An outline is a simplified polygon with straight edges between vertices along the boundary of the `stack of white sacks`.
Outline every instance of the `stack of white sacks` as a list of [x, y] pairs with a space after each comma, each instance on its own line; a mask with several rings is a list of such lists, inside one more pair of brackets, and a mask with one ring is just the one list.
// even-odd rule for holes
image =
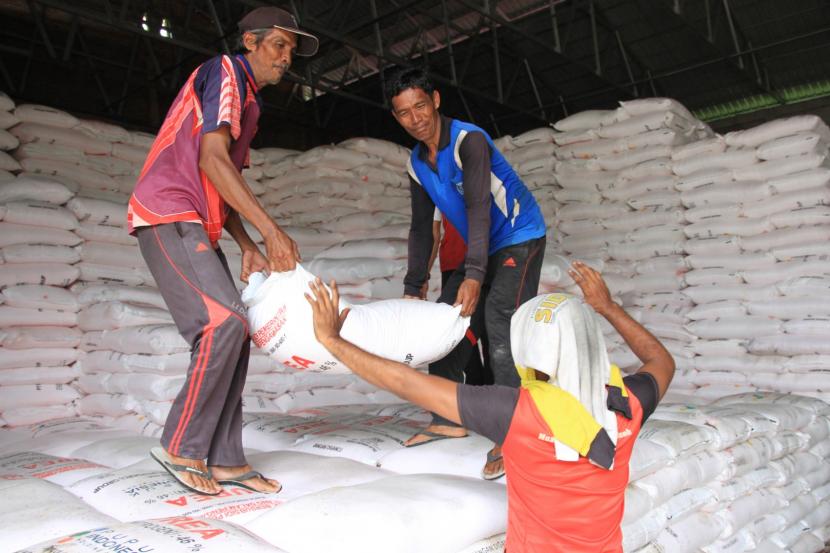
[[830, 449], [830, 405], [820, 400], [778, 393], [751, 393], [721, 398], [710, 405], [668, 404], [660, 406], [642, 430], [634, 449], [623, 524], [625, 552], [717, 553], [754, 551], [772, 553], [794, 552], [815, 553], [823, 550], [830, 535], [830, 466], [827, 460]]
[[[830, 347], [826, 339], [830, 324], [830, 305], [825, 295], [830, 286], [830, 261], [827, 241], [830, 236], [830, 174], [827, 158], [830, 130], [817, 116], [799, 116], [774, 121], [698, 144], [701, 158], [696, 171], [681, 177], [689, 240], [695, 239], [697, 247], [687, 258], [686, 294], [697, 305], [689, 314], [688, 330], [702, 339], [690, 378], [696, 385], [705, 385], [695, 392], [714, 398], [739, 388], [768, 389], [827, 397], [830, 384], [826, 374], [830, 361]], [[692, 168], [689, 163], [675, 162], [675, 172], [682, 175]]]
[[[556, 162], [553, 174], [560, 189], [556, 194], [562, 205], [555, 214], [552, 246], [572, 258], [580, 258], [602, 272], [615, 296], [663, 342], [679, 361], [695, 356], [687, 344], [695, 338], [683, 326], [685, 313], [692, 304], [678, 292], [684, 287], [685, 222], [680, 194], [676, 188], [677, 179], [672, 170], [672, 157], [711, 132], [681, 105], [669, 99], [647, 99], [624, 102], [615, 110], [594, 110], [575, 114], [556, 123]], [[611, 328], [606, 326], [613, 361], [624, 369], [637, 367], [637, 360]], [[565, 271], [558, 271], [562, 278], [554, 287], [576, 290]], [[565, 267], [567, 261], [549, 252], [548, 257]]]
[[[353, 138], [334, 146], [321, 146], [302, 153], [282, 150], [265, 149], [269, 162], [264, 167], [266, 193], [261, 197], [266, 209], [298, 243], [306, 269], [326, 280], [335, 279], [340, 285], [345, 298], [356, 303], [401, 297], [406, 264], [410, 206], [409, 183], [405, 168], [409, 154], [408, 150], [390, 142], [368, 138]], [[436, 293], [441, 280], [437, 276], [430, 281]]]
[[[198, 544], [202, 551], [438, 551], [470, 553], [499, 550], [507, 509], [501, 484], [477, 480], [483, 458], [491, 443], [478, 436], [405, 450], [401, 442], [426, 423], [428, 415], [349, 375], [302, 372], [278, 364], [253, 348], [245, 404], [244, 439], [256, 466], [286, 485], [278, 500], [236, 489], [213, 499], [184, 493], [148, 459], [190, 358], [125, 226], [125, 202], [153, 138], [37, 106], [18, 106], [0, 95], [0, 126], [12, 129], [0, 139], [13, 153], [0, 160], [0, 426], [0, 468], [3, 499], [0, 516], [11, 549], [95, 528], [100, 530], [75, 539], [74, 552], [127, 545], [175, 552]], [[793, 118], [717, 138], [676, 102], [656, 99], [625, 103], [617, 111], [580, 113], [557, 124], [560, 132], [545, 128], [496, 141], [538, 200], [550, 228], [542, 288], [575, 290], [566, 272], [569, 258], [581, 258], [603, 271], [616, 297], [668, 345], [680, 366], [674, 387], [701, 403], [728, 393], [760, 389], [822, 393], [830, 352], [826, 344], [830, 274], [827, 264], [828, 210], [827, 129], [815, 118]], [[830, 516], [830, 406], [807, 397], [754, 393], [699, 407], [665, 402], [644, 429], [635, 449], [623, 528], [626, 552], [817, 552], [828, 537]], [[271, 147], [254, 152], [244, 175], [255, 194], [298, 243], [308, 269], [326, 279], [335, 278], [353, 303], [400, 297], [406, 260], [409, 203], [405, 148], [362, 137], [303, 153]], [[609, 328], [613, 360], [625, 369], [638, 362]], [[235, 272], [240, 254], [232, 240], [221, 243]], [[371, 516], [374, 532], [354, 531]], [[440, 278], [430, 278], [434, 297]]]

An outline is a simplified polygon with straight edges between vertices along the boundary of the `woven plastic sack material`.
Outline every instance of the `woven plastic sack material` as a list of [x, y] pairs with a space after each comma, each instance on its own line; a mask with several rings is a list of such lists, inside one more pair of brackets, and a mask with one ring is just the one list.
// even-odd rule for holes
[[4, 411], [22, 407], [35, 407], [66, 404], [81, 397], [73, 387], [60, 385], [29, 385], [0, 387], [0, 408]]
[[[469, 319], [458, 317], [458, 309], [442, 304], [412, 300], [387, 300], [372, 304], [353, 307], [343, 326], [342, 336], [371, 353], [415, 366], [420, 366], [441, 358], [461, 340], [469, 324]], [[313, 336], [311, 309], [304, 296], [309, 290], [308, 283], [315, 277], [298, 265], [296, 271], [273, 274], [265, 280], [264, 275], [252, 275], [249, 286], [243, 293], [243, 300], [246, 304], [254, 342], [276, 360], [286, 365], [303, 369], [347, 372], [346, 368], [323, 348]]]
[[29, 284], [40, 284], [58, 286], [68, 286], [77, 280], [81, 276], [78, 268], [72, 265], [63, 263], [15, 263], [13, 264], [0, 264], [0, 287]]
[[421, 422], [391, 417], [381, 417], [362, 415], [353, 415], [339, 418], [335, 417], [324, 418], [326, 425], [319, 428], [310, 429], [301, 441], [291, 447], [290, 450], [327, 456], [347, 458], [373, 466], [379, 464], [385, 456], [401, 449], [404, 441], [424, 427]]
[[689, 131], [694, 128], [695, 123], [671, 111], [654, 111], [635, 116], [600, 128], [596, 133], [602, 138], [622, 138], [627, 136], [639, 134], [643, 132], [664, 129], [674, 130], [681, 133]]
[[817, 276], [827, 276], [830, 272], [830, 258], [823, 255], [813, 255], [791, 261], [778, 262], [773, 269], [750, 270], [743, 273], [744, 280], [749, 284], [762, 285], [773, 285], [784, 280], [802, 277]]
[[716, 319], [722, 317], [741, 317], [748, 313], [746, 305], [742, 302], [738, 300], [721, 300], [708, 303], [702, 304], [695, 307], [686, 313], [686, 316], [693, 321], [711, 319]]
[[714, 320], [694, 321], [684, 326], [692, 334], [704, 339], [751, 339], [756, 336], [773, 335], [783, 331], [782, 322], [762, 316], [750, 316], [740, 317], [724, 317]]
[[113, 202], [77, 197], [67, 202], [67, 207], [75, 214], [79, 221], [93, 222], [100, 224], [108, 224], [113, 226], [122, 227], [126, 226], [126, 218], [124, 215], [124, 206]]
[[245, 413], [243, 420], [243, 442], [252, 448], [269, 451], [282, 450], [289, 448], [313, 429], [326, 428], [336, 428], [336, 424], [319, 417], [309, 419], [292, 415], [268, 413], [256, 414]]
[[345, 148], [341, 148], [330, 146], [319, 146], [301, 154], [294, 159], [294, 163], [300, 167], [306, 167], [319, 165], [333, 168], [347, 170], [362, 165], [369, 165], [380, 164], [382, 160], [379, 156], [372, 155]]
[[51, 178], [37, 175], [20, 175], [15, 179], [0, 183], [0, 203], [5, 203], [17, 201], [38, 201], [58, 205], [66, 203], [74, 194], [63, 184]]
[[77, 317], [76, 313], [72, 311], [50, 310], [39, 308], [35, 309], [31, 308], [19, 308], [2, 305], [0, 308], [0, 328], [5, 327], [24, 326], [55, 326], [72, 327], [77, 324]]
[[123, 228], [106, 225], [90, 222], [81, 222], [75, 232], [79, 236], [87, 241], [98, 242], [130, 246], [134, 246], [137, 242], [135, 238], [125, 232]]
[[122, 267], [129, 267], [142, 268], [147, 267], [143, 259], [137, 245], [131, 245], [111, 244], [104, 242], [87, 241], [82, 245], [78, 247], [81, 255], [81, 259], [85, 262], [103, 265], [110, 265]]
[[77, 311], [79, 307], [75, 294], [68, 290], [54, 286], [32, 284], [30, 285], [20, 285], [7, 287], [3, 290], [2, 295], [5, 305], [13, 307], [33, 309], [47, 309], [73, 311]]
[[388, 471], [347, 459], [327, 457], [291, 451], [274, 452], [253, 454], [248, 457], [250, 463], [260, 471], [277, 479], [283, 484], [283, 489], [278, 496], [280, 502], [285, 502], [313, 493], [323, 492], [333, 487], [339, 487], [359, 485], [371, 482], [394, 475]]
[[21, 170], [22, 168], [21, 164], [4, 151], [0, 150], [0, 170], [11, 172], [16, 172]]
[[100, 330], [111, 330], [124, 327], [163, 324], [172, 324], [172, 317], [167, 310], [151, 307], [142, 307], [116, 301], [112, 301], [89, 305], [85, 307], [78, 313], [77, 324], [83, 331]]
[[[3, 107], [0, 110], [0, 129], [7, 129], [20, 123], [20, 120], [10, 111], [14, 108], [13, 103], [10, 108]], [[7, 106], [11, 100], [4, 93], [0, 93], [0, 105]]]
[[97, 393], [84, 396], [77, 401], [77, 408], [79, 415], [88, 416], [98, 416], [117, 417], [125, 415], [138, 410], [138, 403], [130, 396], [118, 394], [111, 394]]
[[644, 516], [637, 520], [621, 526], [623, 538], [622, 543], [623, 551], [629, 552], [636, 551], [639, 553], [662, 553], [662, 550], [654, 549], [650, 549], [649, 542], [656, 538], [666, 525], [668, 521], [665, 512], [658, 507], [651, 510]]
[[218, 496], [204, 496], [187, 491], [167, 473], [159, 470], [148, 471], [129, 466], [125, 468], [89, 477], [66, 488], [90, 505], [120, 521], [136, 521], [153, 516], [170, 517], [198, 517], [227, 520], [243, 524], [283, 502], [275, 495], [263, 495], [240, 487], [228, 486]]
[[120, 267], [113, 265], [104, 265], [82, 261], [74, 265], [80, 272], [80, 280], [93, 283], [100, 282], [133, 286], [139, 286], [148, 285], [155, 286], [155, 282], [152, 275], [147, 267]]
[[6, 263], [55, 263], [74, 264], [80, 260], [80, 255], [76, 250], [68, 246], [36, 244], [16, 244], [0, 249], [0, 259]]
[[732, 150], [719, 153], [713, 153], [709, 155], [698, 157], [692, 157], [680, 160], [674, 160], [673, 167], [674, 173], [680, 176], [688, 176], [705, 169], [723, 168], [726, 169], [735, 169], [752, 165], [758, 163], [758, 158], [754, 150]]
[[77, 186], [86, 189], [116, 191], [120, 189], [118, 183], [113, 177], [89, 167], [83, 166], [72, 162], [55, 159], [26, 158], [21, 160], [20, 164], [27, 173], [46, 175], [72, 182]]
[[34, 452], [23, 452], [0, 456], [0, 480], [40, 479], [64, 486], [109, 470], [107, 467], [81, 459], [57, 457]]
[[625, 490], [624, 515], [621, 524], [624, 526], [635, 523], [643, 518], [654, 506], [650, 495], [643, 489], [629, 484]]
[[134, 304], [155, 307], [161, 309], [166, 309], [166, 304], [157, 289], [146, 287], [133, 287], [114, 284], [105, 284], [93, 283], [71, 288], [77, 293], [77, 303], [84, 306], [110, 301], [117, 301]]
[[24, 122], [30, 122], [60, 128], [70, 128], [75, 127], [81, 122], [77, 118], [66, 112], [47, 106], [35, 104], [19, 104], [14, 110], [15, 116]]
[[768, 180], [767, 184], [776, 194], [784, 194], [801, 190], [823, 186], [830, 184], [830, 169], [823, 167], [790, 174]]
[[669, 465], [674, 459], [674, 452], [667, 447], [656, 442], [638, 437], [637, 441], [634, 443], [634, 447], [629, 464], [629, 469], [630, 473], [629, 480], [633, 482], [651, 474]]
[[766, 180], [789, 174], [827, 166], [828, 161], [827, 154], [805, 154], [798, 156], [766, 161], [753, 165], [738, 168], [733, 170], [733, 175], [736, 180], [743, 181], [755, 181]]
[[743, 206], [742, 212], [747, 217], [758, 217], [771, 216], [779, 213], [797, 210], [802, 208], [823, 207], [830, 205], [830, 192], [825, 184], [814, 187], [776, 195], [771, 198], [755, 202], [746, 202]]
[[4, 369], [0, 370], [0, 386], [11, 386], [35, 384], [68, 384], [77, 378], [81, 374], [78, 365], [73, 366], [41, 367], [25, 367], [13, 369]]
[[[826, 241], [830, 238], [830, 227], [825, 227], [821, 225], [812, 225], [808, 226], [795, 228], [785, 228], [773, 231], [765, 235], [745, 238], [741, 240], [741, 246], [748, 251], [774, 251], [778, 248], [783, 248], [797, 246], [806, 243], [818, 243]], [[782, 214], [778, 214], [771, 218], [773, 221]], [[804, 211], [810, 212], [812, 208]]]
[[728, 133], [725, 137], [725, 141], [729, 146], [756, 147], [764, 143], [778, 138], [792, 135], [803, 132], [816, 132], [825, 137], [830, 138], [827, 126], [820, 117], [813, 115], [800, 115], [791, 117], [773, 120], [749, 129]]
[[768, 187], [758, 181], [732, 182], [728, 187], [721, 184], [706, 184], [681, 193], [682, 204], [688, 208], [698, 208], [704, 206], [717, 206], [732, 203], [737, 195], [742, 199], [742, 203], [750, 203], [768, 198], [771, 193]]
[[393, 142], [367, 137], [355, 137], [343, 141], [338, 144], [338, 147], [346, 148], [357, 151], [380, 157], [390, 163], [404, 166], [409, 158], [409, 151], [405, 148]]
[[658, 551], [670, 551], [674, 553], [695, 553], [698, 549], [715, 541], [726, 528], [725, 522], [718, 517], [701, 512], [691, 514], [691, 515], [667, 527], [656, 537], [653, 543], [658, 547]]
[[147, 326], [134, 327], [105, 331], [93, 331], [85, 334], [81, 346], [86, 351], [101, 350], [112, 350], [129, 354], [137, 354], [142, 353], [159, 355], [186, 352], [190, 352], [190, 346], [180, 335], [175, 325], [151, 325]]
[[640, 438], [653, 441], [669, 449], [675, 457], [691, 454], [705, 449], [712, 445], [715, 439], [715, 433], [713, 429], [679, 422], [649, 420], [641, 431]]
[[189, 553], [195, 551], [206, 553], [278, 553], [282, 551], [265, 543], [242, 528], [231, 523], [215, 520], [183, 516], [171, 517], [118, 524], [114, 522], [107, 524], [100, 524], [90, 531], [67, 536], [53, 541], [43, 542], [21, 551], [20, 553], [32, 553], [46, 551], [57, 553], [99, 553], [103, 551], [163, 551], [167, 553]]
[[[506, 497], [500, 485], [484, 481], [434, 475], [392, 476], [361, 485], [329, 489], [293, 500], [249, 523], [247, 528], [273, 544], [297, 553], [328, 551], [372, 553], [393, 551], [401, 553], [417, 552], [454, 553], [482, 539], [504, 532], [506, 519]], [[372, 532], [353, 532], [355, 526], [366, 520], [376, 521]], [[432, 528], [430, 532], [412, 532], [413, 528]], [[327, 517], [312, 516], [321, 512], [330, 513]]]
[[[54, 539], [60, 536], [78, 533], [112, 524], [115, 520], [95, 510], [55, 484], [35, 479], [0, 481], [0, 492], [3, 496], [3, 504], [0, 510], [0, 525], [4, 530], [4, 547], [9, 551], [16, 551], [31, 545], [35, 541]], [[34, 551], [43, 551], [42, 547]]]
[[462, 439], [445, 440], [440, 444], [429, 444], [416, 448], [402, 448], [383, 457], [380, 462], [380, 467], [399, 474], [417, 474], [421, 473], [446, 474], [478, 478], [481, 471], [481, 459], [492, 446], [491, 442], [481, 436], [472, 434]]
[[348, 240], [337, 245], [332, 246], [321, 252], [315, 256], [315, 260], [319, 258], [334, 259], [352, 259], [366, 257], [372, 257], [382, 259], [401, 259], [407, 257], [407, 241], [400, 239], [365, 239], [363, 240]]
[[820, 133], [808, 131], [771, 140], [760, 145], [756, 149], [759, 159], [765, 160], [769, 160], [814, 153], [821, 153], [827, 150], [827, 143], [824, 138]]
[[543, 142], [553, 142], [557, 134], [554, 130], [549, 127], [542, 127], [525, 132], [512, 138], [511, 142], [515, 148], [520, 148]]
[[7, 204], [7, 211], [4, 221], [8, 223], [24, 225], [34, 223], [40, 226], [66, 230], [75, 230], [78, 226], [78, 221], [72, 212], [65, 208], [50, 203], [31, 200], [11, 202]]
[[[568, 132], [596, 129], [602, 125], [610, 124], [621, 118], [626, 118], [630, 115], [622, 110], [585, 110], [563, 118], [552, 125], [557, 131]], [[514, 138], [514, 142], [520, 147], [526, 145], [523, 138], [527, 133]], [[538, 132], [543, 129], [537, 129]]]
[[81, 333], [77, 328], [54, 326], [27, 326], [29, 327], [7, 328], [0, 330], [0, 346], [11, 349], [63, 348], [75, 348], [81, 343]]
[[[705, 304], [723, 300], [731, 300], [750, 301], [760, 299], [774, 299], [780, 297], [777, 289], [773, 286], [738, 284], [733, 285], [721, 285], [717, 287], [703, 286], [689, 286], [683, 290], [683, 294], [692, 299], [696, 303], [701, 304]], [[716, 336], [711, 339], [722, 339], [727, 337], [718, 337]]]
[[367, 217], [366, 212], [355, 212], [352, 210], [351, 214], [346, 214], [340, 217], [333, 218], [331, 213], [312, 214], [319, 216], [318, 221], [322, 222], [322, 228], [332, 232], [336, 232], [349, 233], [355, 231], [363, 231], [369, 229], [381, 229], [388, 225], [409, 223], [409, 216], [392, 212], [374, 212], [371, 217]]
[[611, 155], [628, 148], [623, 148], [621, 144], [622, 139], [596, 139], [594, 140], [580, 141], [557, 147], [555, 153], [556, 157], [561, 160], [574, 159], [594, 159], [602, 156]]
[[492, 553], [497, 551], [501, 551], [504, 549], [506, 541], [506, 534], [501, 534], [479, 541], [464, 548], [457, 553]]

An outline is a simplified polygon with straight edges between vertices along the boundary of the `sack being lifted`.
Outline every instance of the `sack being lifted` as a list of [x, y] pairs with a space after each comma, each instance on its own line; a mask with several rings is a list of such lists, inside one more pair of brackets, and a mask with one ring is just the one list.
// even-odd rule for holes
[[[453, 349], [464, 336], [469, 324], [469, 318], [460, 316], [461, 306], [454, 307], [445, 304], [409, 299], [393, 299], [353, 306], [341, 300], [340, 309], [351, 308], [341, 330], [342, 337], [370, 353], [414, 367], [422, 366], [442, 358]], [[266, 278], [262, 273], [253, 273], [241, 297], [247, 307], [251, 335], [254, 343], [271, 357], [283, 364], [300, 370], [323, 371], [331, 373], [349, 373], [348, 369], [328, 352], [315, 338], [313, 329], [312, 310], [303, 294], [310, 293], [309, 283], [316, 277], [297, 264], [296, 270], [272, 274]]]

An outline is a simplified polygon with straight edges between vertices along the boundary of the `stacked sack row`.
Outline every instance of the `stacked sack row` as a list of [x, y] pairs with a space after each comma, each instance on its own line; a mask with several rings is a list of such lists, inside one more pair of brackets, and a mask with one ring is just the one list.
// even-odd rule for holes
[[[410, 217], [409, 181], [405, 171], [409, 151], [391, 142], [368, 138], [352, 138], [335, 146], [323, 145], [304, 152], [278, 151], [281, 156], [277, 161], [264, 166], [266, 192], [261, 199], [268, 212], [298, 244], [306, 269], [326, 280], [336, 279], [345, 298], [356, 303], [402, 297], [403, 277], [406, 271], [407, 245]], [[441, 283], [437, 276], [430, 281], [434, 287]]]
[[[683, 106], [672, 100], [656, 98], [624, 102], [615, 110], [593, 110], [575, 114], [556, 123], [556, 162], [553, 175], [561, 188], [556, 197], [563, 205], [557, 210], [555, 239], [559, 250], [572, 258], [579, 258], [602, 272], [615, 296], [664, 343], [677, 359], [687, 359], [694, 356], [688, 345], [695, 338], [683, 328], [684, 314], [692, 305], [679, 293], [683, 286], [683, 255], [686, 251], [685, 221], [680, 193], [676, 190], [677, 177], [673, 173], [673, 156], [682, 155], [688, 144], [711, 134], [708, 127], [696, 120]], [[635, 368], [639, 362], [610, 327], [606, 328], [612, 360], [622, 368]], [[573, 283], [563, 271], [560, 286], [574, 289]]]
[[818, 117], [808, 115], [776, 120], [693, 145], [698, 153], [696, 162], [674, 165], [681, 179], [686, 216], [691, 224], [686, 227], [687, 236], [697, 239], [701, 247], [687, 255], [686, 295], [697, 304], [688, 314], [688, 330], [702, 339], [698, 357], [693, 360], [695, 370], [684, 373], [683, 379], [701, 387], [695, 392], [713, 398], [742, 388], [765, 389], [823, 395], [830, 387], [826, 374], [830, 351], [826, 338], [830, 329], [830, 304], [825, 296], [830, 287], [830, 261], [826, 244], [830, 234], [830, 170], [827, 159], [830, 130]]
[[12, 150], [20, 144], [14, 132], [33, 111], [23, 106], [17, 108], [7, 96], [0, 94], [0, 156], [0, 424], [17, 426], [37, 423], [52, 418], [74, 416], [80, 393], [70, 384], [79, 376], [79, 368], [75, 364], [81, 354], [77, 349], [82, 333], [77, 327], [77, 302], [74, 294], [65, 288], [78, 279], [80, 255], [75, 248], [82, 240], [74, 231], [80, 226], [76, 215], [65, 206], [75, 193], [58, 181], [26, 173], [15, 176], [21, 169], [20, 163], [4, 150]]
[[725, 397], [701, 408], [686, 404], [660, 405], [642, 429], [633, 453], [622, 528], [624, 551], [640, 553], [696, 553], [757, 552], [774, 553], [794, 552], [815, 553], [822, 550], [830, 534], [830, 442], [830, 409], [825, 402], [807, 397], [776, 393], [751, 393]]

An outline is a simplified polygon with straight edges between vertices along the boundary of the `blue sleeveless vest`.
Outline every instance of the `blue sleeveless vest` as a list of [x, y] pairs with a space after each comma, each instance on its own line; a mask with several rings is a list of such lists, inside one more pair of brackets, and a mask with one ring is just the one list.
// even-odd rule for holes
[[408, 169], [410, 176], [424, 188], [436, 206], [459, 232], [466, 243], [468, 239], [468, 224], [463, 189], [463, 172], [459, 150], [461, 143], [468, 132], [478, 131], [482, 133], [490, 146], [491, 165], [490, 182], [491, 199], [489, 245], [488, 256], [505, 247], [545, 236], [546, 229], [543, 217], [535, 199], [507, 161], [494, 145], [489, 135], [477, 126], [456, 120], [451, 120], [449, 144], [437, 152], [436, 173], [427, 162], [420, 159], [421, 142], [412, 150]]

